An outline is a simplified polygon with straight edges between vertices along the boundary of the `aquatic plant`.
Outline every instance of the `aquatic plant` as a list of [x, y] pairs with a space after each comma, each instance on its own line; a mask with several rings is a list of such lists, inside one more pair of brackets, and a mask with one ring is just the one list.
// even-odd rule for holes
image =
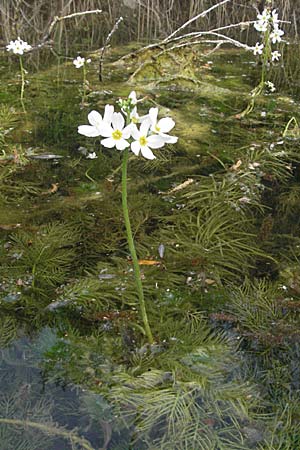
[[19, 37], [14, 41], [10, 41], [10, 42], [6, 47], [7, 51], [19, 56], [20, 71], [21, 77], [21, 87], [20, 98], [23, 109], [25, 109], [23, 99], [24, 99], [25, 79], [26, 70], [24, 69], [23, 64], [22, 55], [32, 49], [31, 45], [30, 45], [25, 41], [24, 41]]
[[[149, 114], [143, 117], [139, 117], [137, 113], [137, 99], [136, 94], [133, 90], [126, 100], [119, 99], [119, 103], [122, 113], [115, 113], [113, 105], [106, 105], [103, 120], [101, 115], [96, 111], [89, 112], [88, 119], [91, 125], [82, 125], [78, 127], [78, 132], [89, 137], [101, 136], [105, 138], [101, 140], [101, 144], [107, 148], [115, 148], [123, 152], [122, 175], [122, 204], [128, 244], [133, 263], [133, 267], [138, 295], [141, 315], [143, 320], [146, 335], [150, 343], [153, 343], [153, 337], [149, 324], [146, 309], [142, 284], [139, 264], [136, 252], [132, 233], [127, 201], [127, 167], [130, 147], [132, 152], [138, 156], [140, 152], [143, 157], [151, 160], [156, 158], [151, 149], [157, 149], [162, 147], [167, 143], [176, 143], [177, 137], [170, 137], [167, 133], [174, 127], [175, 123], [171, 118], [165, 118], [157, 122], [158, 109], [154, 108], [150, 109]], [[141, 122], [140, 128], [138, 130], [136, 123]]]
[[[11, 243], [5, 253], [5, 264], [2, 264], [1, 273], [3, 277], [2, 302], [13, 302], [28, 297], [29, 292], [37, 292], [41, 298], [49, 295], [49, 291], [64, 281], [75, 256], [75, 245], [77, 238], [77, 231], [65, 224], [53, 223], [42, 228], [36, 233], [32, 233], [21, 230], [11, 236]], [[1, 257], [4, 257], [3, 250]]]
[[[134, 448], [143, 448], [142, 442], [146, 442], [146, 448], [161, 449], [177, 449], [188, 448], [208, 450], [220, 448], [246, 448], [246, 440], [241, 429], [241, 424], [249, 419], [249, 412], [257, 400], [254, 388], [239, 376], [239, 362], [231, 357], [231, 344], [223, 340], [220, 336], [212, 334], [200, 317], [172, 321], [166, 320], [164, 339], [157, 348], [143, 353], [139, 349], [132, 357], [131, 367], [114, 375], [112, 379], [112, 390], [108, 394], [119, 416], [124, 419], [129, 427], [134, 426], [133, 442]], [[235, 373], [233, 381], [230, 375], [232, 369]]]
[[89, 87], [89, 84], [86, 77], [87, 67], [87, 65], [91, 63], [91, 59], [78, 56], [73, 61], [74, 66], [78, 69], [82, 69], [83, 78], [82, 87], [82, 105], [84, 105], [86, 101], [86, 93]]
[[278, 14], [276, 9], [271, 10], [272, 0], [267, 0], [265, 10], [257, 15], [257, 19], [254, 24], [255, 29], [262, 34], [262, 42], [257, 42], [253, 48], [253, 54], [260, 57], [262, 66], [260, 82], [251, 93], [251, 99], [247, 107], [239, 116], [243, 117], [248, 114], [253, 110], [257, 97], [259, 97], [265, 89], [270, 92], [274, 92], [276, 90], [274, 84], [266, 79], [270, 64], [274, 63], [280, 60], [281, 54], [277, 49], [273, 49], [272, 45], [276, 44], [281, 42], [284, 31], [279, 28], [279, 23]]

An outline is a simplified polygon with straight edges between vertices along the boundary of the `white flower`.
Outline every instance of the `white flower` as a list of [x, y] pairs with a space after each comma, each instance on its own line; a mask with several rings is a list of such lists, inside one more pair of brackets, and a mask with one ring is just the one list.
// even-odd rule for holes
[[264, 44], [260, 44], [258, 41], [255, 46], [253, 48], [253, 52], [255, 56], [257, 55], [261, 55], [263, 52]]
[[175, 124], [174, 120], [169, 117], [163, 118], [158, 121], [157, 119], [158, 113], [158, 108], [150, 108], [149, 113], [149, 119], [152, 131], [162, 137], [166, 143], [170, 143], [173, 144], [177, 142], [178, 138], [174, 136], [170, 136], [167, 134], [175, 125]]
[[98, 158], [98, 157], [95, 152], [91, 153], [87, 153], [89, 154], [85, 157], [89, 159], [94, 159]]
[[91, 59], [89, 57], [86, 61], [87, 64], [90, 64], [91, 63]]
[[73, 62], [74, 66], [78, 69], [84, 66], [85, 62], [85, 58], [78, 56], [77, 58], [73, 60]]
[[149, 129], [151, 125], [150, 121], [144, 121], [141, 125], [139, 131], [135, 124], [132, 128], [131, 134], [134, 140], [131, 144], [131, 149], [137, 156], [141, 152], [144, 157], [151, 160], [156, 158], [151, 150], [152, 149], [160, 148], [164, 146], [166, 142], [164, 138], [157, 134], [153, 134], [148, 136]]
[[264, 32], [263, 33], [267, 31], [268, 27], [268, 22], [260, 21], [256, 22], [254, 24], [255, 29], [260, 32]]
[[101, 135], [107, 138], [101, 141], [101, 143], [104, 147], [111, 148], [115, 147], [119, 150], [123, 150], [131, 145], [127, 141], [131, 134], [132, 124], [125, 127], [125, 121], [123, 115], [120, 113], [113, 113], [112, 120], [112, 126], [103, 121], [101, 128]]
[[269, 10], [265, 8], [262, 13], [257, 15], [257, 17], [258, 21], [263, 22], [268, 22], [271, 17], [270, 11]]
[[15, 54], [23, 55], [24, 53], [32, 49], [32, 46], [18, 37], [17, 40], [13, 41], [9, 41], [11, 42], [6, 46], [7, 51], [10, 51], [14, 53]]
[[268, 23], [266, 22], [256, 22], [254, 25], [255, 29], [260, 32], [266, 32], [268, 27]]
[[277, 27], [276, 26], [270, 35], [270, 39], [271, 39], [273, 44], [276, 44], [278, 41], [278, 43], [282, 41], [281, 36], [283, 36], [285, 32]]
[[150, 121], [148, 113], [147, 115], [140, 116], [137, 111], [137, 107], [135, 106], [132, 110], [130, 114], [130, 119], [133, 124], [136, 124], [144, 122], [146, 120]]
[[114, 107], [111, 105], [106, 105], [103, 120], [100, 113], [94, 110], [88, 114], [88, 120], [91, 125], [80, 125], [78, 128], [78, 133], [88, 137], [96, 137], [102, 135], [101, 131], [103, 124], [110, 126], [112, 118], [114, 111]]
[[268, 88], [270, 92], [275, 92], [276, 90], [274, 83], [273, 83], [270, 81], [266, 81], [265, 84], [267, 88]]
[[280, 52], [276, 50], [277, 51], [273, 51], [271, 54], [272, 61], [279, 61], [280, 57], [281, 57], [281, 53]]

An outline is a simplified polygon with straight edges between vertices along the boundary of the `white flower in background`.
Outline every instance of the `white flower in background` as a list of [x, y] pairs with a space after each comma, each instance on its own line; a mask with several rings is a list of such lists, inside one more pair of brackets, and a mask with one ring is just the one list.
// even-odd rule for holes
[[254, 25], [255, 29], [260, 32], [264, 32], [263, 33], [267, 31], [268, 27], [268, 22], [258, 21], [259, 22], [255, 22]]
[[103, 124], [110, 126], [112, 119], [114, 111], [114, 107], [111, 105], [106, 105], [103, 120], [100, 113], [94, 110], [88, 114], [88, 120], [91, 125], [80, 125], [78, 128], [78, 133], [88, 137], [96, 137], [102, 135], [101, 131]]
[[148, 135], [151, 124], [150, 121], [144, 121], [141, 125], [139, 131], [135, 124], [132, 128], [131, 134], [134, 140], [131, 144], [131, 149], [137, 156], [141, 151], [142, 156], [151, 160], [156, 158], [150, 148], [155, 149], [160, 148], [164, 146], [166, 142], [164, 138], [157, 134]]
[[101, 143], [104, 147], [111, 148], [115, 147], [119, 150], [123, 150], [131, 144], [126, 140], [130, 138], [132, 128], [132, 124], [125, 127], [125, 119], [121, 113], [113, 113], [112, 120], [112, 126], [109, 124], [103, 121], [101, 128], [101, 135], [106, 138], [101, 141]]
[[273, 44], [276, 44], [278, 41], [278, 43], [282, 41], [281, 36], [283, 36], [285, 32], [277, 27], [276, 26], [270, 35], [270, 39], [271, 39]]
[[271, 81], [267, 81], [266, 80], [265, 85], [270, 92], [275, 92], [276, 90], [274, 83], [271, 82]]
[[98, 157], [95, 152], [91, 152], [93, 153], [88, 153], [86, 157], [86, 158], [90, 159], [94, 159], [98, 158]]
[[255, 56], [257, 55], [261, 55], [263, 52], [264, 44], [260, 44], [258, 41], [253, 48], [253, 52]]
[[273, 51], [271, 54], [272, 62], [276, 61], [280, 61], [279, 60], [281, 56], [281, 53], [280, 52], [276, 50], [277, 51]]
[[170, 136], [167, 134], [175, 125], [175, 124], [174, 120], [169, 117], [160, 119], [161, 120], [157, 120], [158, 112], [158, 108], [150, 108], [149, 113], [149, 119], [151, 127], [151, 131], [152, 131], [160, 136], [164, 139], [165, 143], [169, 143], [173, 144], [177, 142], [178, 138], [174, 136]]
[[[271, 16], [270, 11], [268, 9], [264, 9], [262, 13], [257, 15], [257, 18], [259, 22], [268, 22], [270, 20]], [[274, 11], [276, 11], [275, 9]]]
[[73, 60], [73, 62], [74, 66], [78, 69], [84, 66], [85, 62], [85, 58], [78, 56], [77, 57], [77, 58]]
[[18, 37], [17, 40], [13, 41], [9, 41], [11, 42], [6, 46], [7, 51], [10, 51], [14, 53], [15, 54], [22, 55], [26, 52], [32, 49], [32, 46]]

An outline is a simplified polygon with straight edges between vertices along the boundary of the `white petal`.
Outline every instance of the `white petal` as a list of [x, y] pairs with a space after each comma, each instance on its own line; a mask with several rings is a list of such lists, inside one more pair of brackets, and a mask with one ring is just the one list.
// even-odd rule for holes
[[138, 129], [136, 125], [134, 125], [131, 129], [131, 134], [134, 139], [138, 140], [140, 138], [141, 134]]
[[107, 138], [102, 140], [101, 139], [101, 143], [104, 147], [109, 148], [113, 148], [115, 146], [116, 142], [113, 138]]
[[158, 125], [158, 126], [163, 133], [168, 133], [175, 125], [175, 124], [174, 120], [168, 117], [167, 118], [163, 118], [159, 120]]
[[95, 127], [99, 127], [102, 123], [102, 117], [100, 113], [94, 110], [88, 114], [88, 119], [89, 123]]
[[102, 123], [99, 129], [99, 133], [104, 137], [111, 137], [114, 130], [113, 129], [109, 124], [104, 121], [102, 121]]
[[153, 126], [154, 125], [155, 125], [157, 121], [158, 112], [158, 108], [150, 108], [149, 113], [150, 120]]
[[112, 117], [112, 124], [114, 129], [117, 130], [122, 130], [124, 126], [125, 122], [124, 118], [121, 113], [114, 113]]
[[100, 131], [93, 126], [86, 125], [82, 125], [78, 127], [78, 133], [88, 137], [95, 137], [100, 136]]
[[139, 117], [139, 122], [141, 123], [145, 121], [146, 121], [150, 122], [148, 123], [151, 124], [151, 120], [150, 119], [149, 114], [142, 116]]
[[130, 136], [132, 132], [133, 126], [134, 125], [130, 124], [129, 125], [125, 127], [122, 131], [122, 134], [123, 138], [128, 139]]
[[111, 105], [107, 105], [106, 104], [105, 109], [103, 120], [109, 124], [110, 126], [112, 119], [112, 118], [114, 111], [114, 106]]
[[124, 139], [120, 138], [122, 139], [116, 141], [116, 148], [119, 150], [123, 150], [128, 147], [129, 147], [130, 144]]
[[131, 149], [133, 152], [134, 153], [137, 155], [139, 154], [141, 147], [139, 142], [137, 141], [135, 141], [131, 143]]
[[164, 139], [166, 143], [173, 144], [174, 144], [178, 141], [178, 137], [174, 136], [172, 136], [161, 133], [159, 136], [160, 136]]
[[129, 94], [128, 98], [131, 99], [133, 105], [137, 104], [137, 98], [136, 93], [137, 92], [133, 91]]
[[165, 142], [164, 138], [158, 135], [152, 135], [147, 138], [148, 144], [150, 148], [160, 148], [164, 146]]
[[147, 159], [152, 160], [156, 158], [153, 153], [150, 149], [150, 148], [146, 146], [142, 146], [141, 148], [141, 152], [143, 156]]
[[141, 136], [147, 136], [150, 126], [151, 125], [149, 121], [143, 121], [141, 124], [140, 128], [140, 132]]

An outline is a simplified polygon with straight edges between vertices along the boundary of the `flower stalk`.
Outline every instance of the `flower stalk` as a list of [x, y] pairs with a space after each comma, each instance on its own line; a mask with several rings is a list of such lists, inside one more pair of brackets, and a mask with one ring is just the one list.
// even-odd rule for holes
[[273, 50], [271, 46], [281, 42], [284, 31], [279, 28], [280, 21], [278, 18], [278, 14], [276, 9], [271, 9], [272, 0], [267, 0], [265, 9], [257, 15], [257, 20], [254, 24], [255, 29], [262, 34], [262, 42], [257, 42], [255, 46], [252, 48], [255, 56], [257, 55], [261, 56], [261, 65], [262, 63], [261, 78], [259, 84], [255, 87], [251, 93], [251, 99], [245, 110], [239, 114], [239, 118], [243, 117], [252, 112], [255, 105], [256, 98], [260, 96], [266, 88], [270, 92], [275, 92], [275, 87], [272, 82], [266, 80], [269, 67], [273, 63], [279, 61], [281, 54], [277, 49]]
[[[115, 112], [113, 105], [106, 105], [103, 118], [99, 112], [93, 110], [88, 115], [88, 120], [91, 125], [79, 125], [78, 130], [79, 134], [89, 137], [103, 136], [101, 143], [103, 147], [110, 149], [115, 148], [119, 151], [123, 151], [122, 168], [122, 206], [128, 245], [132, 260], [136, 286], [139, 303], [139, 307], [144, 328], [139, 326], [147, 337], [149, 344], [152, 344], [154, 341], [148, 319], [139, 263], [136, 252], [131, 226], [129, 215], [127, 199], [127, 169], [130, 150], [137, 156], [141, 155], [148, 160], [152, 160], [156, 158], [151, 149], [160, 149], [166, 144], [175, 144], [178, 138], [175, 136], [171, 136], [167, 133], [175, 126], [175, 122], [169, 117], [163, 118], [157, 121], [158, 113], [158, 108], [150, 108], [149, 113], [144, 116], [139, 116], [137, 109], [137, 102], [136, 94], [133, 90], [129, 95], [127, 99], [121, 99], [117, 102], [121, 109], [121, 112]], [[82, 65], [82, 60], [78, 62]], [[139, 129], [136, 124], [140, 124]], [[93, 154], [93, 159], [97, 156]]]
[[129, 215], [127, 199], [127, 166], [129, 154], [128, 148], [126, 148], [123, 153], [122, 170], [122, 206], [127, 238], [128, 245], [130, 252], [132, 260], [135, 279], [139, 302], [140, 311], [142, 318], [146, 335], [150, 344], [154, 342], [151, 330], [148, 319], [145, 302], [140, 270], [137, 256], [134, 243], [131, 226]]
[[26, 72], [23, 65], [22, 55], [32, 49], [32, 46], [30, 45], [25, 41], [24, 41], [19, 37], [14, 41], [10, 41], [10, 42], [6, 47], [7, 51], [19, 56], [19, 60], [21, 77], [21, 88], [20, 99], [24, 112], [26, 112], [23, 100], [24, 99], [25, 81], [25, 76]]
[[23, 66], [22, 56], [19, 56], [20, 67], [21, 79], [21, 85], [20, 100], [23, 107], [24, 110], [24, 99], [25, 81], [25, 70]]

